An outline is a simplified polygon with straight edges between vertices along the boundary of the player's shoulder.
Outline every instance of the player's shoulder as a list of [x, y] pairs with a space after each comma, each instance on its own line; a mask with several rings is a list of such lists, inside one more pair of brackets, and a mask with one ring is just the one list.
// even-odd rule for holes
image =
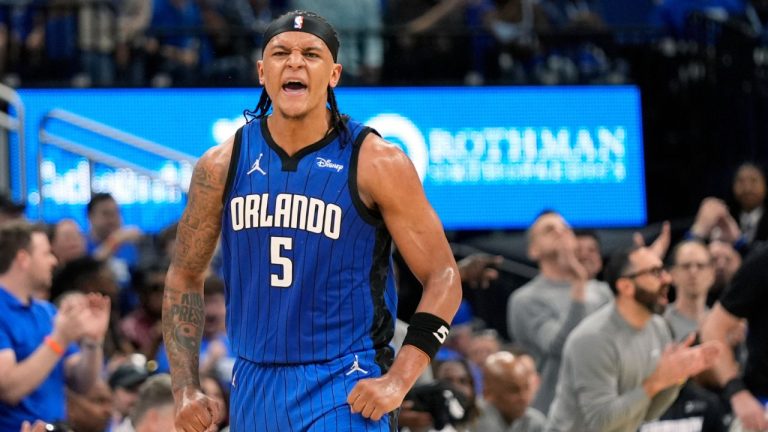
[[223, 169], [225, 173], [228, 168], [234, 147], [236, 134], [234, 134], [224, 141], [207, 149], [197, 162], [198, 167], [219, 171]]
[[218, 195], [224, 188], [228, 176], [233, 149], [235, 141], [235, 136], [234, 134], [223, 142], [208, 149], [203, 154], [198, 160], [195, 166], [190, 185], [190, 193], [200, 193], [203, 191], [213, 192]]
[[386, 169], [390, 169], [400, 165], [410, 165], [411, 163], [409, 158], [399, 146], [387, 141], [375, 133], [367, 133], [361, 142], [359, 161], [359, 165], [368, 165], [372, 168]]

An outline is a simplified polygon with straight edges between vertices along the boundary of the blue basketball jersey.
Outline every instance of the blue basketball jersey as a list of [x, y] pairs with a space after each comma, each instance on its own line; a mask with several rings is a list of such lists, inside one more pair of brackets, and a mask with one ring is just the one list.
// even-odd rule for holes
[[221, 245], [227, 304], [227, 331], [235, 353], [252, 362], [266, 364], [292, 364], [328, 361], [353, 352], [376, 350], [377, 363], [387, 368], [393, 356], [389, 343], [393, 334], [396, 300], [390, 254], [391, 238], [380, 216], [366, 207], [358, 195], [356, 181], [358, 155], [362, 140], [373, 130], [351, 120], [347, 122], [348, 131], [340, 134], [334, 130], [321, 140], [290, 156], [273, 141], [265, 118], [246, 124], [236, 135], [224, 199]]

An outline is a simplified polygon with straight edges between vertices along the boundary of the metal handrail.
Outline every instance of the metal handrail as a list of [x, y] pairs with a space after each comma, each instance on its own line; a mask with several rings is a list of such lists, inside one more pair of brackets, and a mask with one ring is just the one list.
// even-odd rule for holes
[[0, 127], [17, 134], [19, 147], [18, 151], [19, 159], [20, 180], [19, 182], [22, 199], [22, 201], [27, 201], [27, 181], [25, 135], [24, 129], [25, 117], [25, 108], [18, 93], [10, 87], [0, 84], [0, 99], [13, 107], [16, 113], [16, 117], [11, 117], [7, 112], [0, 112]]
[[185, 186], [178, 182], [165, 179], [152, 170], [142, 167], [131, 162], [99, 151], [91, 149], [86, 146], [44, 131], [40, 131], [39, 138], [39, 142], [55, 146], [66, 151], [86, 158], [90, 161], [116, 168], [123, 168], [132, 170], [153, 180], [165, 183], [168, 186], [185, 190]]
[[193, 165], [197, 162], [197, 157], [178, 151], [169, 148], [121, 130], [111, 127], [107, 125], [62, 109], [53, 109], [46, 114], [41, 120], [41, 125], [40, 129], [43, 130], [45, 125], [49, 119], [56, 119], [70, 124], [97, 134], [128, 145], [134, 148], [168, 159], [179, 161], [186, 161]]
[[[47, 124], [52, 120], [57, 120], [106, 138], [159, 157], [182, 163], [186, 162], [193, 165], [197, 162], [197, 158], [191, 155], [171, 149], [156, 143], [96, 121], [61, 109], [52, 109], [41, 118], [38, 129], [38, 141], [37, 146], [38, 166], [42, 166], [42, 145], [47, 144], [55, 146], [71, 153], [85, 157], [91, 162], [97, 162], [115, 168], [123, 168], [132, 170], [153, 180], [159, 181], [171, 187], [175, 187], [186, 193], [188, 185], [183, 185], [176, 181], [170, 181], [161, 177], [158, 173], [121, 158], [101, 152], [46, 131]], [[41, 173], [39, 169], [37, 179], [41, 202], [43, 197], [43, 183]]]

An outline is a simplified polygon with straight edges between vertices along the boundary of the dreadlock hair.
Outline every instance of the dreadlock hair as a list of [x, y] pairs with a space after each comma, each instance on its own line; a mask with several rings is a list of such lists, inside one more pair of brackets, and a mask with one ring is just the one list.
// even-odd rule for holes
[[243, 114], [247, 123], [250, 123], [251, 121], [265, 117], [271, 109], [272, 103], [271, 99], [268, 94], [265, 87], [263, 88], [260, 96], [258, 104], [254, 110], [244, 110]]
[[[338, 132], [341, 137], [341, 145], [346, 145], [348, 129], [346, 123], [348, 116], [340, 113], [336, 100], [333, 88], [329, 85], [327, 89], [327, 102], [331, 112], [331, 116], [330, 127]], [[245, 109], [243, 113], [247, 123], [266, 117], [270, 112], [272, 105], [272, 101], [265, 88], [263, 88], [257, 106], [252, 110]]]

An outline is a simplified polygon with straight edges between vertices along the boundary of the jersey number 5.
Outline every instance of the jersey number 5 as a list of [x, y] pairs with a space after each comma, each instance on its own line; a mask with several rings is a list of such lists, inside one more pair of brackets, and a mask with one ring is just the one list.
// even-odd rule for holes
[[290, 258], [283, 256], [282, 255], [283, 250], [292, 250], [293, 237], [271, 237], [270, 252], [271, 264], [281, 266], [282, 268], [281, 274], [272, 273], [270, 276], [270, 282], [272, 287], [285, 288], [290, 287], [293, 281], [293, 264]]

